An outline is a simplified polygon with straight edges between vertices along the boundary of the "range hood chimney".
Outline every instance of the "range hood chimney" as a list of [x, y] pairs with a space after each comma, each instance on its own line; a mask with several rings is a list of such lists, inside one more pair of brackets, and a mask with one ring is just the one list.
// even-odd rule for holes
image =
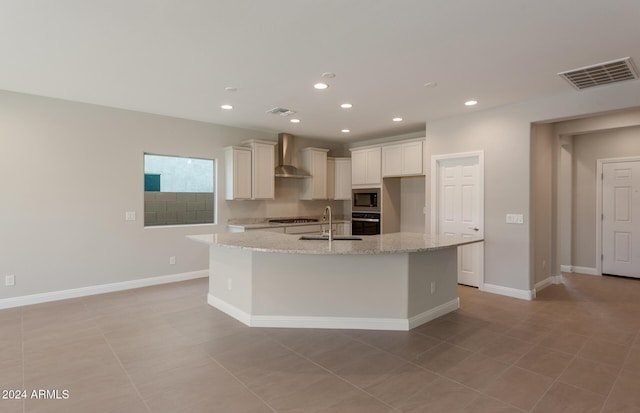
[[284, 178], [308, 178], [312, 176], [305, 171], [298, 168], [292, 165], [292, 158], [294, 149], [294, 142], [295, 138], [293, 135], [285, 133], [280, 133], [278, 136], [278, 165], [275, 169], [275, 177]]

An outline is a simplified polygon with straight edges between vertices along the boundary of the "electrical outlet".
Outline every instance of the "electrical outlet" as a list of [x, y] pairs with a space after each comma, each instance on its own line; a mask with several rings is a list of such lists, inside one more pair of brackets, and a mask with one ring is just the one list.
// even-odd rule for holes
[[230, 279], [227, 279], [227, 287], [228, 291], [231, 291], [232, 289], [232, 279], [228, 278]]
[[6, 276], [5, 277], [5, 286], [14, 286], [15, 284], [15, 275], [11, 274]]
[[433, 294], [436, 292], [436, 282], [434, 281], [433, 280], [430, 284], [430, 293]]
[[176, 257], [174, 256], [170, 256], [169, 259], [169, 264], [171, 265], [175, 265], [176, 263]]

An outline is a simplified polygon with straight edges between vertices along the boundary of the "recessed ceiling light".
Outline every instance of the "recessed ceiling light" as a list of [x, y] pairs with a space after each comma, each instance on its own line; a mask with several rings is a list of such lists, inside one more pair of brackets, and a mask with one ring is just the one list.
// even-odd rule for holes
[[399, 122], [403, 121], [403, 118], [401, 117], [395, 117], [391, 120], [395, 122]]
[[437, 83], [435, 82], [426, 82], [428, 83], [424, 83], [423, 86], [426, 87], [432, 88], [437, 86]]
[[225, 90], [229, 92], [236, 92], [238, 88], [234, 87], [228, 86], [230, 87], [225, 87]]
[[324, 78], [335, 78], [335, 73], [331, 72], [324, 72], [321, 76]]
[[346, 108], [344, 109], [352, 108], [353, 105], [349, 103], [343, 103], [342, 105], [341, 103], [341, 108]]
[[468, 106], [473, 106], [477, 104], [479, 102], [475, 100], [469, 100], [465, 102], [465, 105]]
[[229, 104], [224, 104], [220, 106], [222, 107], [220, 108], [227, 110], [229, 110], [233, 109], [233, 106]]
[[328, 88], [328, 85], [325, 83], [316, 83], [315, 85], [314, 83], [314, 88], [319, 90], [323, 90]]
[[294, 118], [289, 120], [291, 121], [289, 122], [294, 123], [299, 123], [301, 122], [300, 119]]
[[344, 133], [349, 133], [350, 131], [350, 129], [342, 129], [341, 132]]

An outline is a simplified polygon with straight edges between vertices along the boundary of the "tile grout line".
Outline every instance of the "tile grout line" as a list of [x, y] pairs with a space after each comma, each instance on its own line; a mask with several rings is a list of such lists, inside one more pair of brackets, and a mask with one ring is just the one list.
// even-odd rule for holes
[[[101, 329], [94, 316], [90, 316], [91, 320], [100, 333], [100, 334], [107, 345], [118, 362], [119, 365], [127, 377], [128, 380], [131, 385], [149, 413], [151, 413], [151, 410], [147, 402], [142, 396], [138, 388], [133, 381], [131, 377], [113, 348], [111, 344], [107, 338], [103, 330]], [[89, 311], [83, 298], [82, 303], [85, 309], [85, 310]]]
[[[379, 399], [379, 398], [363, 389], [355, 384], [340, 376], [335, 373], [327, 368], [319, 364], [313, 360], [289, 347], [284, 344], [275, 338], [274, 340], [282, 347], [313, 364], [335, 377], [344, 382], [348, 384], [358, 390], [368, 395], [386, 406], [390, 408], [395, 412], [400, 412], [400, 410]], [[378, 348], [367, 343], [362, 343], [376, 349]], [[353, 337], [350, 337], [345, 334], [341, 332], [340, 333], [348, 338], [353, 339]]]
[[627, 352], [614, 381], [609, 391], [606, 396], [602, 407], [600, 410], [601, 413], [603, 411], [612, 394], [615, 387], [619, 380], [620, 376], [624, 370], [624, 366], [628, 359], [634, 347], [633, 344], [636, 339], [640, 338], [640, 330], [635, 336], [631, 343]]
[[[437, 346], [444, 344], [448, 344], [466, 351], [467, 349], [450, 342], [421, 332], [416, 333], [423, 336], [440, 340], [441, 342], [430, 348], [418, 353], [412, 360], [407, 360], [403, 358], [406, 362], [435, 375], [442, 379], [448, 380], [456, 383], [472, 391], [477, 394], [475, 398], [466, 405], [465, 408], [472, 404], [479, 396], [484, 396], [524, 412], [524, 410], [503, 400], [497, 398], [488, 394], [483, 391], [475, 389], [465, 384], [438, 372], [429, 369], [416, 363], [415, 360], [419, 357]], [[374, 348], [392, 355], [399, 357], [385, 349], [379, 348], [363, 341], [356, 337], [355, 340]], [[507, 367], [490, 382], [492, 383], [498, 380], [511, 365], [504, 363]], [[474, 354], [484, 355], [478, 351], [472, 351], [470, 355], [464, 358], [465, 359]], [[495, 333], [504, 337], [504, 333]], [[456, 337], [455, 335], [450, 338]], [[491, 385], [489, 384], [487, 388]]]
[[252, 394], [266, 406], [275, 413], [278, 411], [272, 407], [269, 403], [257, 394], [251, 389], [239, 378], [216, 359], [216, 358], [209, 354], [207, 354], [210, 359], [217, 365], [220, 367], [230, 375], [241, 385], [248, 391]]

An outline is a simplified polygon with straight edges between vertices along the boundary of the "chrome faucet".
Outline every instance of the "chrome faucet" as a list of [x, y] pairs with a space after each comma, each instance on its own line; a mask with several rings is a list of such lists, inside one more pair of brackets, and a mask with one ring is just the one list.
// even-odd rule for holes
[[332, 224], [332, 211], [330, 206], [326, 206], [323, 212], [323, 221], [326, 221], [327, 217], [327, 213], [328, 211], [329, 226], [328, 233], [328, 237], [329, 241], [332, 241], [333, 237]]

